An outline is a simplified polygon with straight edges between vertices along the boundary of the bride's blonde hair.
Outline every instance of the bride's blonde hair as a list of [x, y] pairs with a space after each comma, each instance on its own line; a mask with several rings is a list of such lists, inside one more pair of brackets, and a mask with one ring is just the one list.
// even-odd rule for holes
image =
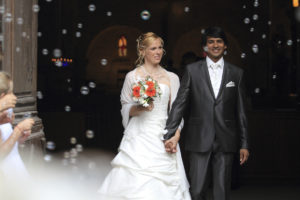
[[[144, 63], [144, 56], [142, 52], [144, 50], [155, 40], [158, 39], [161, 41], [162, 47], [164, 44], [164, 42], [161, 37], [160, 37], [156, 34], [152, 32], [148, 32], [139, 36], [137, 40], [137, 52], [138, 58], [135, 63], [136, 63], [137, 67], [143, 65]], [[165, 51], [163, 48], [163, 52], [165, 55]]]

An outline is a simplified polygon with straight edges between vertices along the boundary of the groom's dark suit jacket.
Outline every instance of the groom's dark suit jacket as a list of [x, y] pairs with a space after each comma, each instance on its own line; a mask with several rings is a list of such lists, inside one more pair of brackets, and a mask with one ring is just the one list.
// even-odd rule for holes
[[198, 152], [216, 151], [227, 152], [235, 152], [240, 148], [248, 148], [247, 120], [245, 110], [245, 104], [246, 100], [243, 70], [225, 61], [222, 80], [219, 92], [217, 98], [215, 97], [211, 83], [206, 60], [201, 60], [187, 66], [178, 92], [177, 97], [172, 106], [167, 122], [166, 128], [168, 132], [164, 135], [164, 139], [168, 139], [172, 137], [177, 129], [184, 114], [186, 108], [189, 108], [189, 114], [185, 122], [185, 149], [189, 151]]

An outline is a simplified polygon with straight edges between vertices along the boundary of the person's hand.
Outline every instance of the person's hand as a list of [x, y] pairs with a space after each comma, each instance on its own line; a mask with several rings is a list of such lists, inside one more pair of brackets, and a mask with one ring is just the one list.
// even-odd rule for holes
[[28, 132], [30, 136], [32, 125], [33, 127], [34, 121], [32, 118], [28, 118], [18, 123], [16, 127], [18, 129], [24, 134], [28, 134]]
[[240, 149], [240, 165], [242, 165], [247, 161], [249, 156], [249, 152], [248, 149]]
[[22, 135], [19, 139], [18, 142], [21, 144], [25, 142], [27, 138], [31, 135], [31, 130], [26, 130], [28, 131], [24, 131]]
[[168, 140], [164, 141], [165, 149], [168, 153], [176, 153], [177, 151], [177, 144], [180, 138], [180, 133], [178, 129], [173, 137], [172, 137]]
[[150, 101], [149, 104], [149, 106], [145, 107], [143, 107], [143, 110], [148, 111], [152, 111], [154, 107], [154, 105], [153, 101]]
[[10, 117], [7, 111], [3, 111], [5, 112], [0, 113], [0, 124], [11, 123], [13, 121], [14, 117], [15, 116]]
[[0, 111], [3, 111], [8, 109], [9, 108], [14, 108], [16, 104], [17, 100], [17, 97], [13, 94], [7, 94], [3, 96], [0, 100]]

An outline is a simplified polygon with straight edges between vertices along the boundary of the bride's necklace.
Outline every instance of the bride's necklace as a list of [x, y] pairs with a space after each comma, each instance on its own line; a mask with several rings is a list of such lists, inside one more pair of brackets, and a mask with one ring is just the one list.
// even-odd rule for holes
[[147, 71], [145, 67], [142, 65], [141, 68], [144, 74], [145, 72], [146, 75], [150, 75], [149, 76], [158, 78], [162, 76], [163, 74], [161, 68], [161, 66], [158, 67], [158, 71], [157, 69], [156, 72], [151, 73]]

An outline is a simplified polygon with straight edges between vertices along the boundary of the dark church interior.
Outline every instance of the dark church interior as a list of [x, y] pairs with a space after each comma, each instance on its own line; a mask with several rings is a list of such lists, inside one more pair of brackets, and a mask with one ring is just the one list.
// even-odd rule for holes
[[[107, 152], [112, 155], [116, 154], [123, 135], [120, 98], [120, 94], [126, 74], [135, 68], [135, 62], [137, 58], [136, 40], [141, 33], [154, 32], [163, 38], [166, 53], [161, 63], [166, 69], [175, 73], [181, 78], [186, 65], [205, 58], [206, 55], [201, 46], [201, 35], [208, 26], [219, 26], [223, 28], [229, 41], [224, 59], [240, 67], [245, 71], [247, 94], [248, 129], [250, 140], [250, 156], [248, 162], [240, 167], [237, 153], [233, 166], [232, 175], [232, 199], [252, 200], [294, 200], [300, 198], [300, 58], [300, 9], [298, 0], [228, 0], [224, 1], [210, 0], [138, 0], [126, 1], [114, 0], [108, 1], [84, 0], [2, 0], [2, 4], [14, 10], [13, 14], [16, 19], [20, 14], [29, 16], [21, 29], [17, 19], [12, 26], [5, 25], [1, 33], [7, 38], [6, 49], [1, 51], [2, 70], [9, 70], [13, 75], [15, 83], [27, 76], [32, 78], [31, 83], [20, 82], [16, 84], [15, 93], [23, 98], [17, 105], [25, 109], [16, 110], [16, 118], [24, 118], [24, 112], [29, 111], [40, 122], [36, 124], [36, 130], [42, 130], [43, 134], [37, 135], [26, 141], [24, 150], [37, 143], [41, 146], [42, 165], [50, 165], [49, 156], [66, 161], [65, 153], [79, 146], [84, 149], [82, 155], [90, 150], [97, 152]], [[184, 165], [188, 168], [186, 152], [182, 151]], [[31, 34], [32, 40], [26, 40], [26, 33]], [[21, 54], [13, 50], [21, 46]], [[184, 133], [180, 142], [184, 149]], [[36, 61], [29, 61], [25, 58], [33, 57]], [[6, 24], [3, 13], [1, 23]], [[35, 11], [33, 5], [39, 5]], [[9, 48], [12, 53], [5, 53]], [[23, 70], [16, 71], [23, 65]]]

